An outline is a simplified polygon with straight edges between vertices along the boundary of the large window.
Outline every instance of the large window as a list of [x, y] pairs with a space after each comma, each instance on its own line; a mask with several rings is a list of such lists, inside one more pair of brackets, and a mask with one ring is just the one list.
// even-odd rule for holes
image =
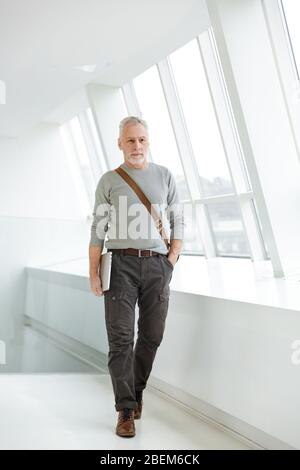
[[251, 189], [233, 118], [223, 77], [210, 30], [177, 50], [164, 60], [133, 79], [130, 89], [134, 89], [133, 101], [137, 101], [140, 114], [149, 124], [152, 160], [168, 167], [175, 176], [179, 190], [180, 200], [192, 203], [192, 208], [185, 212], [186, 232], [187, 238], [184, 244], [184, 253], [206, 254], [208, 256], [230, 256], [251, 257], [250, 240], [255, 239], [253, 246], [257, 246], [257, 239], [262, 240], [260, 228], [251, 198]]
[[201, 181], [202, 190], [202, 194], [208, 196], [213, 196], [219, 194], [233, 193], [233, 189], [224, 152], [222, 141], [217, 122], [204, 69], [202, 63], [198, 45], [195, 39], [169, 56], [180, 102], [183, 110], [184, 116], [194, 153]]
[[[221, 134], [204, 66], [202, 61], [198, 43], [195, 39], [171, 54], [169, 58], [179, 103], [182, 109], [184, 118], [198, 170], [201, 193], [205, 197], [230, 194], [234, 192]], [[239, 208], [237, 202], [225, 202], [221, 201], [208, 205], [206, 213], [213, 232], [216, 254], [220, 256], [250, 256], [247, 240], [245, 236]]]

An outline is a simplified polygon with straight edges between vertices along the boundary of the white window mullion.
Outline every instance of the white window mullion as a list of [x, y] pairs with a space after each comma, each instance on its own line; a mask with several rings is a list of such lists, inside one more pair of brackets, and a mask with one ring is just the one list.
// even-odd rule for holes
[[122, 90], [124, 99], [129, 115], [133, 115], [136, 116], [141, 117], [141, 112], [135, 92], [134, 87], [132, 81], [129, 82], [123, 85]]
[[[208, 206], [211, 204], [230, 202], [236, 203], [237, 201], [237, 195], [233, 193], [229, 193], [229, 194], [218, 195], [212, 196], [207, 196], [201, 197], [198, 199], [194, 201], [201, 204], [205, 204]], [[245, 200], [251, 200], [253, 196], [252, 192], [250, 190], [249, 192], [241, 193], [238, 197]]]
[[239, 198], [239, 203], [241, 210], [243, 225], [244, 223], [252, 259], [254, 261], [261, 261], [267, 259], [267, 254], [265, 249], [263, 240], [260, 228], [258, 222], [257, 217], [254, 211], [253, 198], [249, 199]]
[[88, 155], [90, 162], [95, 186], [100, 179], [99, 178], [103, 172], [97, 154], [95, 146], [93, 142], [91, 131], [86, 113], [82, 113], [78, 116], [87, 150]]
[[101, 173], [107, 172], [109, 168], [107, 166], [105, 156], [105, 151], [103, 142], [97, 128], [93, 113], [91, 108], [88, 108], [86, 112], [87, 119], [88, 123], [88, 127], [90, 131], [92, 137], [92, 141], [95, 148], [97, 158], [101, 169]]
[[87, 86], [86, 89], [89, 102], [89, 112], [93, 121], [94, 125], [94, 130], [101, 145], [101, 147], [103, 163], [102, 165], [106, 172], [110, 167], [110, 161], [108, 153], [101, 131], [97, 114], [97, 101], [95, 97], [95, 93], [91, 88]]
[[288, 113], [290, 125], [299, 159], [300, 160], [300, 108], [300, 83], [293, 53], [291, 46], [290, 39], [286, 30], [286, 24], [284, 24], [283, 14], [281, 10], [282, 6], [281, 1], [267, 0], [263, 0], [262, 3], [269, 36], [280, 82]]

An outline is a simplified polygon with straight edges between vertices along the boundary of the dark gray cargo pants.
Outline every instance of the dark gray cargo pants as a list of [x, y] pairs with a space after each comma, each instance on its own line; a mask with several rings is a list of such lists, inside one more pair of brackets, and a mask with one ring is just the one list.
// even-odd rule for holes
[[[172, 278], [173, 266], [166, 255], [162, 255], [147, 257], [141, 257], [113, 252], [110, 290], [104, 293], [105, 311], [105, 319], [109, 346], [108, 361], [108, 366], [112, 382], [115, 398], [115, 409], [118, 411], [124, 408], [136, 408], [136, 402], [135, 391], [142, 391], [146, 386], [147, 380], [150, 374], [157, 349], [162, 341], [168, 309], [170, 292], [169, 284]], [[135, 309], [137, 300], [139, 308], [138, 331], [135, 347], [133, 347], [134, 339]]]

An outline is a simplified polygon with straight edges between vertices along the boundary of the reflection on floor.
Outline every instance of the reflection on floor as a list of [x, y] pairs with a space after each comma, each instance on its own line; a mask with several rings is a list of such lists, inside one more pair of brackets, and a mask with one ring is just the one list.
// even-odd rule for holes
[[60, 348], [48, 337], [41, 334], [32, 328], [25, 326], [17, 339], [7, 343], [6, 361], [6, 365], [0, 365], [0, 372], [23, 372], [27, 373], [54, 372], [98, 372], [96, 369]]
[[136, 422], [136, 437], [129, 439], [120, 438], [115, 433], [115, 425], [117, 414], [114, 409], [111, 384], [109, 375], [91, 374], [1, 374], [0, 379], [0, 449], [7, 449], [147, 449], [249, 449], [246, 445], [218, 429], [200, 420], [160, 397], [150, 390], [146, 390], [144, 400], [144, 410], [142, 419]]

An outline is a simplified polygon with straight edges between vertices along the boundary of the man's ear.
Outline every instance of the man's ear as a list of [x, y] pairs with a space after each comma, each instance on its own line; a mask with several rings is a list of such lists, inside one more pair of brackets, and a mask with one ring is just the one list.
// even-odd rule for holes
[[118, 146], [120, 150], [121, 148], [121, 140], [122, 139], [118, 138]]

